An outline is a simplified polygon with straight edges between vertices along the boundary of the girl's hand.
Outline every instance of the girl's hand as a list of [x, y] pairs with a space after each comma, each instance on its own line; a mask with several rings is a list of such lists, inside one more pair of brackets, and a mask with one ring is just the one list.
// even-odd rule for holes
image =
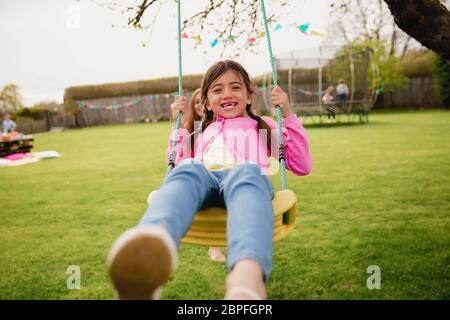
[[183, 125], [186, 121], [187, 101], [187, 97], [185, 96], [177, 96], [174, 101], [170, 106], [172, 113], [172, 115], [175, 122], [176, 120], [179, 112], [182, 112], [181, 123], [181, 127], [183, 127]]
[[294, 114], [290, 104], [288, 95], [280, 88], [282, 87], [277, 87], [272, 90], [272, 102], [275, 108], [279, 105], [281, 109], [283, 119], [284, 118], [285, 118], [293, 114]]

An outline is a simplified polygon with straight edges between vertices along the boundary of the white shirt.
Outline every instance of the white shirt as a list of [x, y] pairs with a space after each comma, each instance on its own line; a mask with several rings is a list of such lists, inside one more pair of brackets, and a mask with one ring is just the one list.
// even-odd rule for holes
[[343, 84], [339, 84], [336, 88], [336, 91], [338, 95], [345, 94], [349, 94], [349, 90], [347, 86], [348, 85]]
[[12, 131], [16, 128], [16, 123], [13, 121], [9, 119], [3, 121], [3, 131], [4, 133], [8, 133]]
[[209, 145], [203, 157], [203, 163], [208, 170], [229, 170], [236, 166], [237, 162], [236, 160], [230, 151], [226, 146], [223, 139], [222, 134], [218, 134], [215, 138], [213, 142]]

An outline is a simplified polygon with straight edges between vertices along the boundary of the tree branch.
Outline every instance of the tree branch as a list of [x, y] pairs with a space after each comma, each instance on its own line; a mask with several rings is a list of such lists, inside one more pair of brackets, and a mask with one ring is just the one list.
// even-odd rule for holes
[[450, 13], [444, 5], [438, 0], [383, 0], [385, 1], [394, 17], [396, 24], [404, 31], [425, 46], [437, 53], [446, 60], [450, 62]]

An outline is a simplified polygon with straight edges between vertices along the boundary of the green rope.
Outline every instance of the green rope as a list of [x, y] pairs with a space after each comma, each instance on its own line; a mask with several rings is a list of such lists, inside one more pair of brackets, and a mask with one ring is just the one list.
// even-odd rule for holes
[[[179, 66], [178, 75], [178, 96], [182, 96], [182, 59], [181, 36], [181, 0], [177, 0], [178, 10], [178, 62]], [[171, 172], [175, 165], [176, 155], [176, 150], [178, 137], [178, 133], [180, 125], [182, 114], [180, 111], [177, 116], [175, 128], [174, 139], [173, 145], [172, 152], [169, 157], [169, 165], [167, 171], [167, 176]]]
[[[278, 131], [280, 146], [280, 153], [279, 157], [280, 161], [282, 178], [282, 190], [286, 189], [286, 178], [285, 157], [284, 144], [283, 140], [282, 129], [282, 116], [281, 109], [279, 105], [275, 108], [277, 109]], [[278, 87], [278, 77], [276, 72], [274, 60], [271, 43], [266, 13], [264, 0], [261, 0], [261, 5], [263, 16], [266, 36], [269, 53], [270, 62], [271, 64], [274, 87]]]
[[[277, 106], [278, 130], [280, 145], [280, 160], [282, 179], [282, 189], [286, 189], [286, 180], [285, 155], [283, 138], [282, 133], [282, 115], [280, 105]], [[273, 79], [274, 87], [278, 87], [278, 77], [276, 72], [268, 26], [265, 7], [264, 0], [261, 0], [261, 5], [262, 9], [268, 47]], [[178, 8], [178, 57], [179, 67], [178, 86], [179, 84], [178, 93], [180, 97], [182, 94], [182, 61], [181, 38], [181, 8], [180, 6], [181, 0], [177, 0]], [[175, 129], [173, 146], [169, 161], [167, 173], [169, 175], [175, 164], [176, 154], [176, 149], [178, 137], [178, 132], [181, 120], [181, 111], [177, 117]]]
[[181, 96], [182, 94], [182, 59], [181, 32], [181, 0], [177, 0], [178, 8], [178, 61], [179, 66], [178, 75], [179, 73], [178, 82], [178, 95]]

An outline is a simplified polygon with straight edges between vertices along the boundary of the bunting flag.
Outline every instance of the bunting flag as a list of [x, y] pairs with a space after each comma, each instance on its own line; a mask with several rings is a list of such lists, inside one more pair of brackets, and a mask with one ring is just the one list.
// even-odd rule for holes
[[282, 29], [282, 25], [278, 23], [275, 27], [273, 31], [275, 32], [281, 30]]
[[196, 44], [201, 44], [202, 42], [202, 40], [200, 36], [196, 35], [195, 36], [191, 36], [191, 39], [194, 39], [196, 42]]
[[161, 94], [146, 96], [140, 99], [138, 99], [130, 101], [123, 103], [114, 103], [110, 105], [100, 105], [92, 104], [81, 101], [76, 101], [76, 104], [81, 108], [85, 108], [99, 110], [117, 110], [123, 108], [127, 108], [138, 104], [142, 102], [151, 100], [152, 101], [163, 98], [167, 98], [176, 96], [179, 92], [173, 92], [169, 94]]
[[306, 34], [310, 26], [310, 23], [304, 23], [306, 24], [302, 24], [298, 26], [298, 29], [302, 32]]
[[312, 30], [308, 33], [308, 35], [315, 36], [320, 36], [325, 37], [325, 35], [319, 32]]
[[210, 44], [213, 49], [219, 42], [218, 39], [214, 39]]
[[[318, 36], [325, 37], [324, 34], [314, 30], [310, 30], [311, 22], [299, 24], [294, 23], [292, 24], [284, 25], [280, 23], [276, 23], [275, 27], [273, 28], [272, 32], [276, 32], [282, 29], [294, 27], [298, 30], [304, 34], [308, 36]], [[219, 42], [228, 43], [234, 43], [238, 36], [230, 34], [226, 37], [221, 37], [215, 38], [209, 42], [210, 47], [213, 48], [217, 46]], [[261, 31], [255, 30], [247, 37], [247, 41], [251, 46], [259, 42], [259, 39], [266, 37], [266, 31]], [[180, 36], [184, 39], [190, 39], [194, 40], [196, 45], [202, 44], [202, 39], [200, 35], [194, 35], [190, 36], [186, 33], [184, 33]]]
[[231, 42], [229, 41], [234, 42], [235, 40], [235, 36], [234, 36], [230, 34], [226, 39], [225, 41], [227, 42]]

